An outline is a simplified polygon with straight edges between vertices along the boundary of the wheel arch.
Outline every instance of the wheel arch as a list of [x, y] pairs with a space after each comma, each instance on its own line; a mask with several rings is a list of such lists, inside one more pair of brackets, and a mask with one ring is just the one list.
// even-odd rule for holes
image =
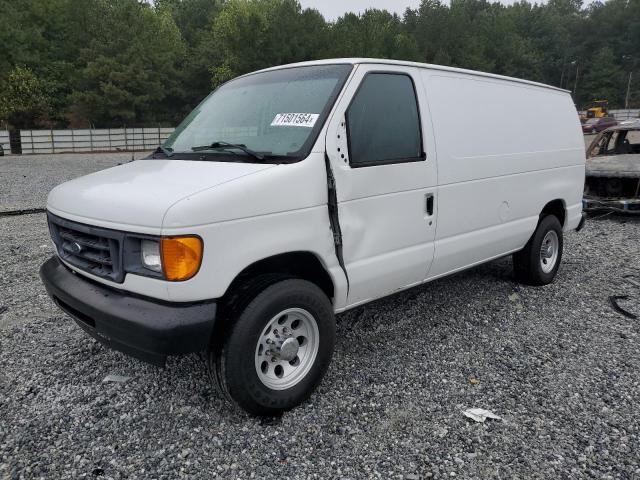
[[223, 297], [228, 298], [240, 287], [252, 279], [269, 275], [275, 277], [291, 277], [303, 279], [311, 282], [318, 286], [327, 296], [333, 304], [335, 296], [335, 284], [328, 270], [323, 262], [315, 253], [308, 251], [291, 251], [266, 257], [256, 261], [246, 267], [232, 280]]
[[543, 208], [540, 214], [540, 219], [546, 215], [553, 215], [557, 217], [560, 223], [563, 228], [565, 225], [567, 215], [566, 204], [564, 200], [560, 199], [556, 199], [547, 203]]

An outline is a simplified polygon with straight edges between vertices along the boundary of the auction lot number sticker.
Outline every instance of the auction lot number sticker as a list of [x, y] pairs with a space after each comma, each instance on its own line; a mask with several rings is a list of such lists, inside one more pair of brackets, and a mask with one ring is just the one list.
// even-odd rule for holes
[[275, 116], [270, 126], [292, 126], [312, 128], [315, 124], [320, 114], [306, 113], [280, 113]]

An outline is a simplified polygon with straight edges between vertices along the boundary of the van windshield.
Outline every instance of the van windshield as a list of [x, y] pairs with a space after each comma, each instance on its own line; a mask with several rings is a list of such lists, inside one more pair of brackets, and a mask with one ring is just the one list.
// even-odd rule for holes
[[289, 68], [247, 75], [226, 83], [209, 95], [177, 128], [164, 144], [164, 152], [176, 158], [198, 158], [216, 161], [271, 162], [287, 162], [299, 161], [308, 155], [326, 118], [351, 70], [353, 65], [321, 65]]

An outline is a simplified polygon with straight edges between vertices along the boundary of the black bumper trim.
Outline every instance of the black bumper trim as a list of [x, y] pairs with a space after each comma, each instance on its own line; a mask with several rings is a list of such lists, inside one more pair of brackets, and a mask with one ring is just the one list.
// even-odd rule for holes
[[48, 293], [59, 307], [74, 319], [83, 330], [103, 344], [132, 356], [156, 365], [164, 366], [167, 355], [177, 355], [207, 350], [212, 335], [216, 313], [216, 304], [215, 300], [193, 303], [170, 303], [121, 291], [99, 284], [71, 271], [54, 256], [45, 262], [40, 269], [40, 276]]

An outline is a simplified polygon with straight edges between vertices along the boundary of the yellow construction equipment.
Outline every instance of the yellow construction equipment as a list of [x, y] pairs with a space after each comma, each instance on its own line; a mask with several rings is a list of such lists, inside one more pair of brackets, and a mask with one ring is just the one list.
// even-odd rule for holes
[[596, 100], [586, 106], [584, 110], [584, 114], [580, 116], [581, 121], [584, 122], [588, 119], [593, 118], [600, 118], [605, 117], [609, 115], [608, 110], [608, 100]]

